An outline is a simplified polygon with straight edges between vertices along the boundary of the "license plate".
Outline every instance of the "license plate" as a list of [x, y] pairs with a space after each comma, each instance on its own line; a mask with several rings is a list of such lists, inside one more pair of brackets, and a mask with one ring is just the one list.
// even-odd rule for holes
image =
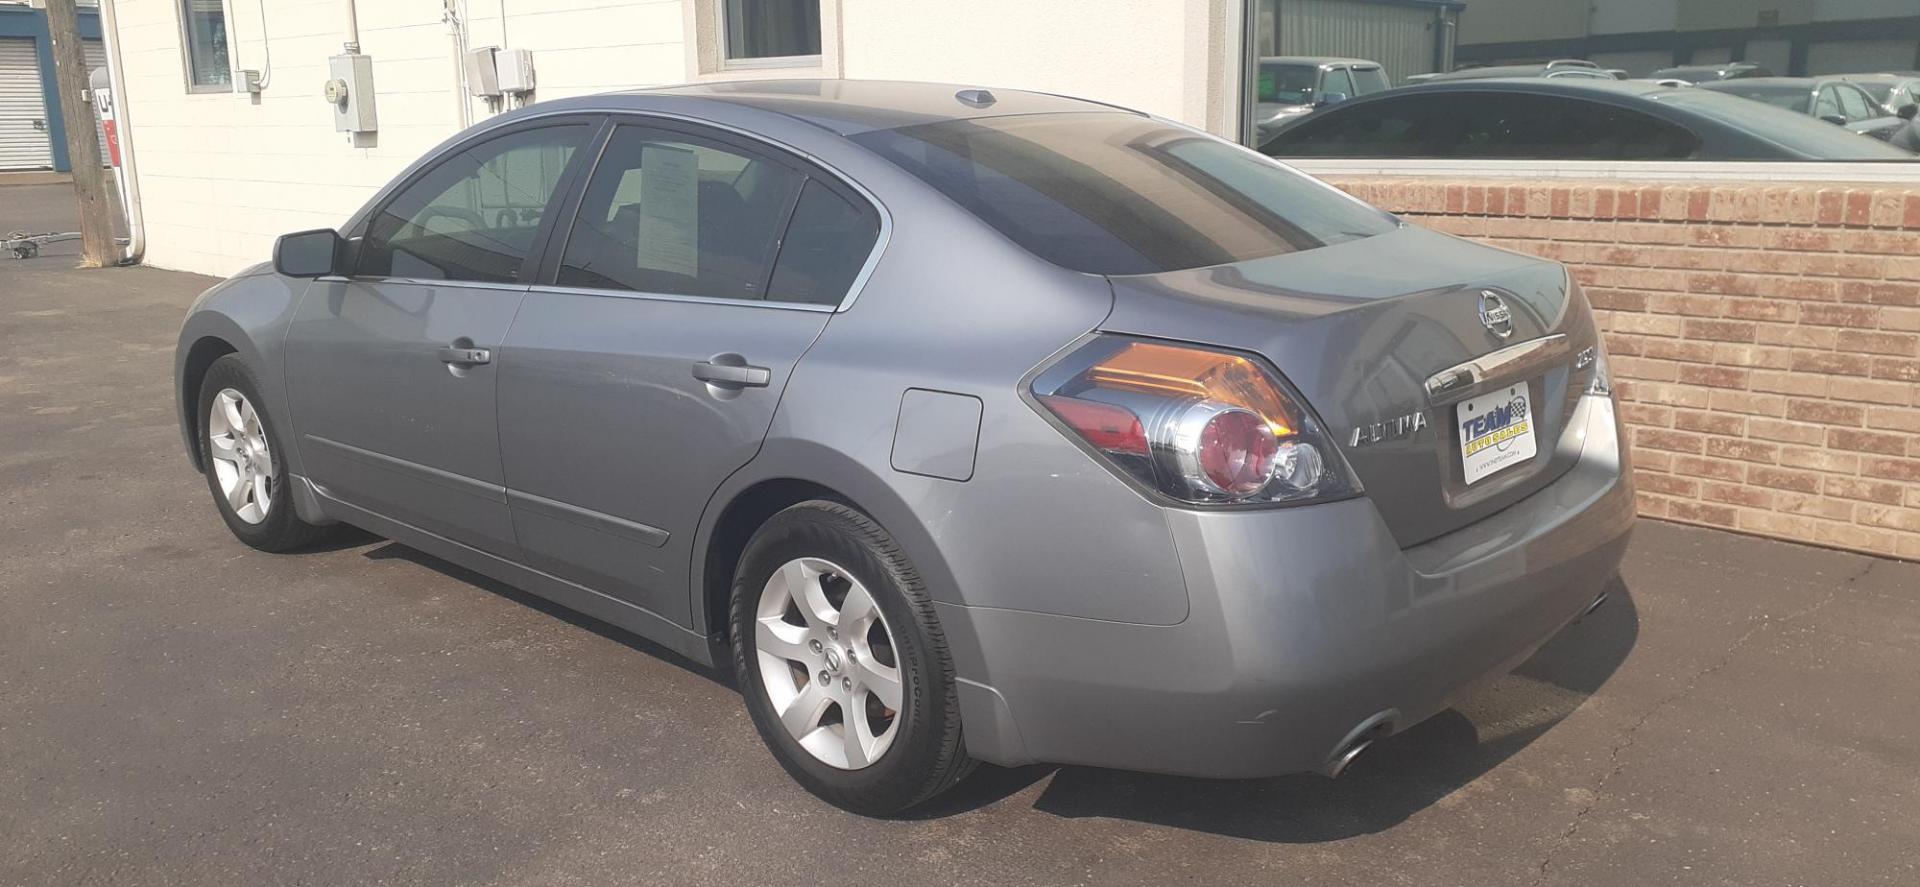
[[1461, 402], [1456, 409], [1456, 422], [1461, 431], [1461, 458], [1466, 483], [1471, 484], [1505, 468], [1530, 461], [1536, 455], [1536, 444], [1527, 384], [1517, 383], [1506, 388]]

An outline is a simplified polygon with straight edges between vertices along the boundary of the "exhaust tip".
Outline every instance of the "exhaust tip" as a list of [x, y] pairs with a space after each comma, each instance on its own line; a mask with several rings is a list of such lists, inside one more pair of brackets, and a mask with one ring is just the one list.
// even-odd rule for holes
[[1322, 769], [1323, 774], [1332, 779], [1338, 779], [1358, 757], [1372, 745], [1372, 739], [1362, 739], [1349, 746], [1325, 765]]

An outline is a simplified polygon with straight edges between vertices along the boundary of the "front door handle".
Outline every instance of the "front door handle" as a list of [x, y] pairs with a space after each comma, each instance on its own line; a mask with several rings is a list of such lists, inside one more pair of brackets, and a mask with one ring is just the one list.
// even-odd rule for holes
[[771, 369], [764, 367], [718, 363], [710, 360], [695, 363], [692, 368], [693, 378], [725, 388], [767, 387], [771, 381]]
[[471, 347], [445, 347], [438, 350], [438, 357], [440, 361], [454, 367], [468, 367], [487, 364], [491, 362], [492, 355], [490, 349]]

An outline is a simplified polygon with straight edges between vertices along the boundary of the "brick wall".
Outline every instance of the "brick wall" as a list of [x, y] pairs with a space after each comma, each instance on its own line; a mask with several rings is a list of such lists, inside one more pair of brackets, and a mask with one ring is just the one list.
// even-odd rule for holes
[[1583, 285], [1606, 336], [1625, 420], [1630, 426], [1640, 511], [1647, 516], [1920, 560], [1920, 186], [1764, 185], [1635, 186], [1574, 182], [1458, 182], [1356, 178], [1334, 182], [1357, 196], [1428, 227], [1565, 262]]

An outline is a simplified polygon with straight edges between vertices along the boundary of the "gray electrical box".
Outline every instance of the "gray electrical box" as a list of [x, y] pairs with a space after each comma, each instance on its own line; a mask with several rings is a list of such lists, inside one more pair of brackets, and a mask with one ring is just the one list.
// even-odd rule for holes
[[329, 61], [330, 78], [325, 87], [324, 96], [333, 107], [336, 132], [361, 133], [377, 131], [374, 83], [371, 57], [365, 54], [349, 53], [332, 56]]
[[496, 48], [489, 46], [469, 50], [464, 54], [463, 61], [466, 81], [470, 94], [477, 97], [496, 98], [502, 94], [499, 83], [499, 77], [495, 58]]

